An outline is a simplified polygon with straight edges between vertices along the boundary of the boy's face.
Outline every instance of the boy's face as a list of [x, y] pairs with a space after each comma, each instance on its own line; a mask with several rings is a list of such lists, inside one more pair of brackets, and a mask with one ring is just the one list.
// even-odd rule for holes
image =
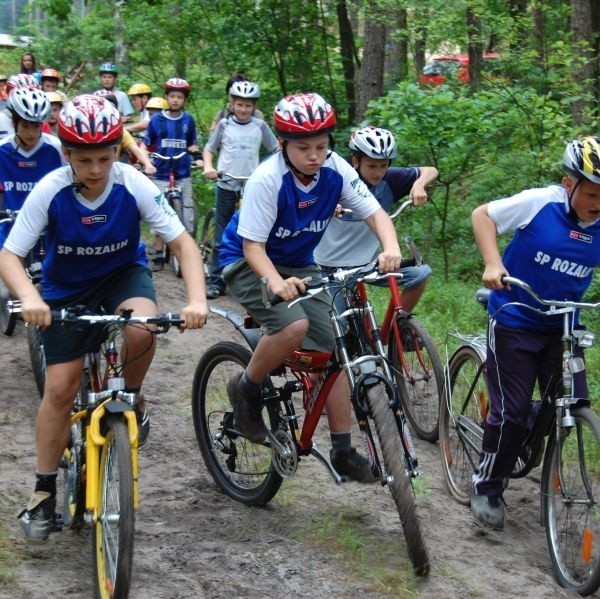
[[169, 106], [169, 110], [173, 111], [177, 111], [182, 109], [186, 101], [186, 97], [184, 93], [180, 91], [171, 91], [167, 93], [166, 98]]
[[389, 167], [389, 159], [376, 159], [365, 156], [352, 156], [352, 163], [355, 169], [359, 172], [361, 176], [369, 185], [374, 186], [380, 183], [384, 177]]
[[56, 91], [58, 86], [58, 81], [55, 79], [50, 78], [52, 79], [44, 79], [42, 82], [42, 91], [46, 92], [51, 91]]
[[51, 103], [51, 113], [49, 121], [51, 125], [57, 123], [59, 114], [62, 108], [62, 103], [54, 102], [55, 103]]
[[130, 96], [132, 104], [134, 108], [137, 112], [141, 112], [143, 110], [148, 99], [148, 96], [144, 95], [134, 95]]
[[36, 123], [24, 120], [20, 120], [16, 128], [16, 133], [19, 138], [19, 142], [23, 149], [28, 150], [34, 147], [40, 139], [42, 124], [40, 123]]
[[313, 175], [321, 168], [327, 157], [329, 146], [329, 134], [319, 135], [319, 136], [302, 139], [292, 140], [288, 140], [286, 146], [288, 157], [295, 168], [307, 175]]
[[578, 219], [583, 222], [593, 222], [600, 218], [600, 184], [596, 184], [584, 178], [577, 186], [577, 180], [571, 177], [564, 176], [563, 180], [563, 184], [569, 196], [575, 188], [575, 191], [571, 199], [571, 205], [576, 214]]
[[231, 97], [231, 108], [236, 118], [240, 122], [247, 122], [251, 117], [254, 111], [255, 107], [255, 102], [252, 100], [236, 97]]
[[112, 165], [116, 158], [116, 149], [112, 147], [97, 149], [78, 149], [68, 150], [63, 148], [63, 154], [66, 160], [71, 164], [76, 180], [84, 185], [81, 192], [83, 196], [89, 199], [94, 199], [100, 196], [107, 186]]

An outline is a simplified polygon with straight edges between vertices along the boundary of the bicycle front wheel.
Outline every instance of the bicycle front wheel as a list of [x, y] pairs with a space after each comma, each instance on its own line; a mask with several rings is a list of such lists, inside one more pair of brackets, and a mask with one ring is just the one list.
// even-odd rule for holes
[[98, 517], [93, 527], [93, 538], [97, 588], [97, 594], [100, 599], [126, 599], [129, 591], [132, 565], [134, 533], [134, 492], [131, 447], [126, 424], [121, 418], [110, 417], [106, 420], [105, 429], [106, 442], [101, 452], [98, 491]]
[[[207, 468], [218, 486], [227, 494], [236, 500], [248, 505], [264, 505], [274, 497], [282, 483], [282, 477], [273, 469], [271, 448], [266, 444], [255, 444], [235, 432], [233, 412], [227, 393], [227, 384], [231, 377], [243, 371], [251, 356], [250, 350], [236, 343], [228, 342], [221, 342], [208, 349], [199, 362], [195, 373], [192, 391], [192, 404], [193, 418], [197, 441]], [[273, 411], [268, 411], [272, 426], [275, 421], [275, 415]]]
[[443, 388], [443, 367], [435, 344], [424, 325], [414, 317], [400, 317], [396, 319], [397, 330], [393, 325], [390, 334], [388, 354], [395, 376], [406, 415], [418, 437], [431, 442], [436, 442], [438, 438], [438, 425], [439, 403]]
[[558, 440], [554, 430], [550, 437], [545, 457], [541, 484], [542, 490], [546, 535], [555, 577], [561, 586], [574, 590], [581, 595], [588, 595], [596, 591], [600, 585], [600, 517], [598, 505], [600, 497], [600, 418], [589, 408], [572, 409], [575, 426], [561, 429]]
[[417, 512], [417, 507], [409, 473], [407, 472], [404, 454], [404, 450], [394, 415], [390, 407], [385, 385], [381, 382], [368, 388], [367, 393], [368, 403], [378, 436], [389, 488], [399, 514], [407, 546], [408, 553], [416, 574], [424, 577], [429, 572], [430, 566]]
[[473, 472], [478, 466], [483, 438], [483, 426], [488, 413], [489, 401], [485, 377], [483, 357], [474, 347], [466, 345], [461, 347], [454, 353], [449, 362], [442, 400], [440, 404], [439, 429], [440, 452], [443, 472], [450, 493], [461, 504], [469, 506]]
[[41, 329], [33, 325], [27, 325], [27, 334], [29, 351], [33, 374], [37, 389], [41, 398], [43, 396], [45, 383], [46, 369], [45, 355]]
[[201, 233], [200, 246], [199, 244], [202, 259], [204, 264], [205, 272], [206, 276], [210, 275], [210, 265], [214, 242], [215, 228], [215, 221], [216, 211], [214, 207], [211, 207], [206, 213], [203, 224]]

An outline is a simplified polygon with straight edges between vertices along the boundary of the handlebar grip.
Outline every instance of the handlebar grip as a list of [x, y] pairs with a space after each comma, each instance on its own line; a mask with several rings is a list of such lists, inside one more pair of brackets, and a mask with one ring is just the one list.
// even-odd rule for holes
[[403, 239], [408, 247], [412, 257], [415, 263], [409, 266], [419, 266], [423, 264], [423, 258], [414, 241], [411, 236], [407, 236]]
[[400, 268], [400, 269], [408, 267], [411, 267], [419, 265], [416, 258], [412, 257], [410, 258], [405, 258], [401, 259]]

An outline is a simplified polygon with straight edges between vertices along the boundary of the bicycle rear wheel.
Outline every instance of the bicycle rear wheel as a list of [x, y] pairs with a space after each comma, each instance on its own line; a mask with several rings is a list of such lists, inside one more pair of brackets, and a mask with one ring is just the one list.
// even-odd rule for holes
[[199, 247], [204, 265], [206, 276], [210, 275], [210, 265], [213, 248], [215, 231], [215, 219], [216, 211], [214, 207], [211, 207], [207, 212], [204, 219]]
[[572, 589], [581, 595], [588, 595], [596, 591], [600, 585], [600, 517], [598, 505], [600, 498], [600, 418], [589, 408], [572, 409], [572, 415], [575, 419], [575, 427], [561, 429], [560, 438], [556, 439], [555, 430], [550, 436], [545, 457], [541, 484], [544, 510], [544, 519], [549, 550], [555, 577], [561, 586]]
[[[233, 415], [226, 388], [230, 378], [244, 369], [251, 357], [250, 350], [236, 343], [228, 342], [221, 342], [208, 349], [199, 362], [195, 373], [192, 392], [192, 404], [193, 418], [197, 441], [207, 468], [218, 486], [227, 494], [236, 500], [248, 505], [264, 505], [273, 498], [281, 486], [282, 478], [273, 468], [271, 447], [266, 444], [255, 444], [234, 432]], [[275, 421], [275, 415], [269, 411], [272, 426]]]
[[367, 393], [368, 402], [379, 440], [389, 488], [397, 508], [400, 517], [409, 555], [416, 574], [420, 576], [426, 576], [430, 569], [429, 560], [419, 521], [414, 492], [412, 488], [410, 477], [406, 470], [404, 452], [398, 429], [394, 415], [389, 405], [388, 395], [384, 383], [379, 383], [368, 388]]
[[414, 317], [399, 317], [396, 321], [400, 338], [396, 337], [394, 327], [390, 332], [388, 355], [396, 378], [406, 415], [418, 437], [435, 443], [438, 438], [438, 420], [440, 399], [443, 389], [443, 366], [434, 342], [424, 325]]
[[41, 330], [38, 326], [32, 325], [27, 325], [27, 334], [29, 351], [33, 374], [37, 389], [41, 398], [43, 396], [44, 390], [46, 371], [46, 367], [44, 347]]
[[464, 345], [455, 352], [449, 361], [446, 382], [440, 405], [439, 430], [440, 452], [443, 472], [450, 493], [461, 504], [469, 506], [473, 472], [478, 465], [483, 437], [483, 427], [488, 411], [489, 403], [482, 355], [472, 346]]
[[132, 565], [134, 533], [134, 492], [131, 447], [125, 422], [119, 417], [108, 417], [105, 423], [106, 442], [101, 452], [98, 488], [98, 518], [93, 527], [93, 540], [96, 571], [97, 594], [100, 599], [126, 599], [129, 591]]

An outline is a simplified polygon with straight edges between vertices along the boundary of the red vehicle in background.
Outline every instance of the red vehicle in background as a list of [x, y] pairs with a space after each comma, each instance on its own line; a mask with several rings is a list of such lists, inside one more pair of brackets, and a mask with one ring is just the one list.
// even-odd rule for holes
[[[456, 54], [454, 55], [442, 56], [433, 58], [426, 63], [419, 78], [419, 84], [422, 86], [436, 86], [444, 83], [449, 80], [456, 80], [462, 83], [469, 83], [469, 58], [467, 54]], [[483, 54], [482, 65], [482, 73], [494, 76], [497, 76], [497, 71], [499, 67], [500, 53], [491, 52]]]

